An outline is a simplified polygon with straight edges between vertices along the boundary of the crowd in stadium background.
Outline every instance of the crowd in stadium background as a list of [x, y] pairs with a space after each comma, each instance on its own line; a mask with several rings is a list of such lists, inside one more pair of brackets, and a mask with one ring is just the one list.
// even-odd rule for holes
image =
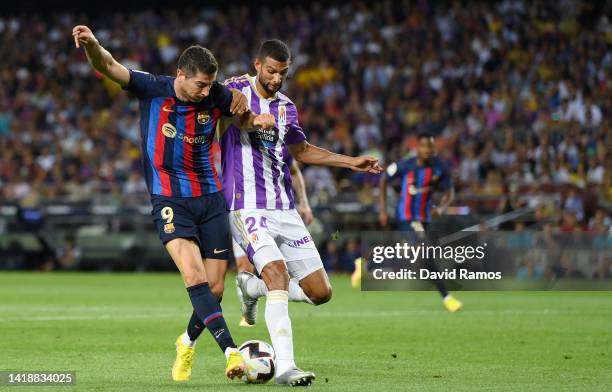
[[[372, 154], [386, 164], [410, 153], [419, 131], [436, 134], [439, 154], [450, 166], [458, 195], [498, 196], [502, 211], [523, 203], [540, 208], [536, 212], [551, 219], [560, 229], [608, 231], [611, 223], [604, 208], [612, 204], [612, 167], [610, 114], [612, 107], [612, 28], [610, 4], [573, 1], [440, 2], [389, 1], [291, 5], [276, 8], [239, 6], [223, 10], [217, 8], [107, 13], [94, 17], [72, 12], [45, 15], [21, 14], [0, 18], [0, 149], [0, 200], [34, 206], [50, 200], [96, 200], [107, 202], [146, 201], [147, 193], [141, 173], [137, 101], [116, 86], [93, 73], [82, 51], [76, 50], [69, 32], [75, 23], [90, 24], [103, 45], [128, 67], [173, 76], [179, 52], [195, 42], [211, 49], [220, 63], [219, 79], [251, 72], [254, 52], [264, 38], [279, 37], [289, 43], [294, 55], [291, 76], [283, 90], [297, 105], [302, 125], [312, 143], [346, 154]], [[306, 167], [304, 174], [313, 206], [327, 203], [338, 195], [354, 195], [361, 203], [375, 205], [377, 178], [321, 167]]]

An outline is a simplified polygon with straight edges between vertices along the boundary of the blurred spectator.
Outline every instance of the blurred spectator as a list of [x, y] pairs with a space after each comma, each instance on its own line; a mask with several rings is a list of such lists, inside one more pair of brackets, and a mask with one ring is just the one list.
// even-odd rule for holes
[[[364, 153], [376, 147], [387, 162], [404, 154], [415, 133], [425, 129], [439, 136], [440, 150], [455, 172], [458, 197], [499, 197], [510, 184], [521, 185], [536, 182], [563, 187], [570, 183], [581, 188], [592, 187], [602, 203], [612, 203], [611, 111], [612, 61], [610, 25], [611, 3], [564, 0], [562, 6], [552, 0], [533, 2], [522, 0], [470, 3], [413, 3], [408, 0], [375, 2], [356, 1], [348, 3], [300, 3], [271, 8], [241, 5], [225, 8], [149, 10], [90, 17], [68, 12], [0, 16], [0, 50], [4, 62], [0, 82], [0, 198], [9, 201], [64, 199], [77, 202], [95, 196], [116, 203], [147, 198], [135, 173], [139, 168], [137, 101], [90, 69], [83, 52], [75, 49], [68, 33], [77, 22], [90, 25], [118, 60], [132, 68], [173, 75], [178, 52], [194, 42], [211, 48], [220, 63], [219, 79], [250, 71], [253, 52], [264, 38], [278, 37], [287, 41], [293, 52], [292, 77], [285, 83], [285, 92], [297, 105], [301, 123], [309, 139], [334, 151], [352, 154]], [[310, 193], [323, 205], [333, 200], [346, 171], [309, 167], [304, 170]], [[591, 8], [586, 23], [580, 10], [587, 5]]]

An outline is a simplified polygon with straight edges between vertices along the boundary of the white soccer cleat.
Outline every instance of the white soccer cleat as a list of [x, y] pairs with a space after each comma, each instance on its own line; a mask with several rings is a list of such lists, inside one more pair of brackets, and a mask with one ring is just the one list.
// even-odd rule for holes
[[306, 386], [311, 385], [315, 378], [315, 374], [312, 372], [302, 370], [296, 367], [292, 367], [282, 374], [283, 375], [276, 376], [275, 383], [279, 385], [300, 386]]
[[236, 278], [236, 282], [239, 293], [239, 297], [241, 302], [241, 306], [242, 316], [244, 320], [247, 324], [251, 326], [255, 324], [257, 317], [257, 305], [258, 299], [250, 297], [247, 292], [246, 288], [247, 282], [251, 279], [256, 277], [255, 275], [249, 272], [244, 271], [237, 274]]

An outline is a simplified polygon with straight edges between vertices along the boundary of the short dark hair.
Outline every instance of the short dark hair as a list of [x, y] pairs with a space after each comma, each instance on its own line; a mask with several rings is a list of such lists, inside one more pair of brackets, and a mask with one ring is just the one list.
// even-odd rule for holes
[[208, 49], [197, 45], [193, 45], [184, 50], [180, 56], [178, 62], [178, 68], [182, 70], [188, 77], [194, 76], [198, 71], [204, 74], [209, 75], [214, 74], [218, 69], [218, 64], [212, 52]]
[[435, 135], [429, 132], [427, 132], [423, 131], [425, 132], [420, 132], [417, 137], [417, 141], [418, 139], [419, 141], [423, 138], [430, 139], [435, 139]]
[[265, 57], [269, 57], [277, 61], [282, 62], [287, 62], [291, 60], [291, 55], [290, 50], [286, 43], [281, 40], [275, 39], [263, 41], [258, 51], [257, 56], [262, 61]]

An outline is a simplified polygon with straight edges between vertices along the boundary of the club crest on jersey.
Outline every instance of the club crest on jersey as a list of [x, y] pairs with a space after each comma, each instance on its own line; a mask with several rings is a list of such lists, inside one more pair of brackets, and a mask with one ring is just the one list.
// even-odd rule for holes
[[198, 124], [204, 125], [210, 121], [211, 117], [207, 112], [198, 112], [197, 115], [197, 120]]
[[173, 125], [169, 123], [165, 123], [162, 127], [162, 133], [167, 137], [171, 138], [175, 138], [177, 133], [176, 127]]
[[279, 107], [279, 111], [278, 118], [279, 122], [285, 123], [286, 121], [286, 109], [284, 106], [280, 106], [282, 107]]
[[175, 232], [175, 227], [173, 223], [169, 223], [164, 225], [164, 231], [166, 234], [170, 234]]

